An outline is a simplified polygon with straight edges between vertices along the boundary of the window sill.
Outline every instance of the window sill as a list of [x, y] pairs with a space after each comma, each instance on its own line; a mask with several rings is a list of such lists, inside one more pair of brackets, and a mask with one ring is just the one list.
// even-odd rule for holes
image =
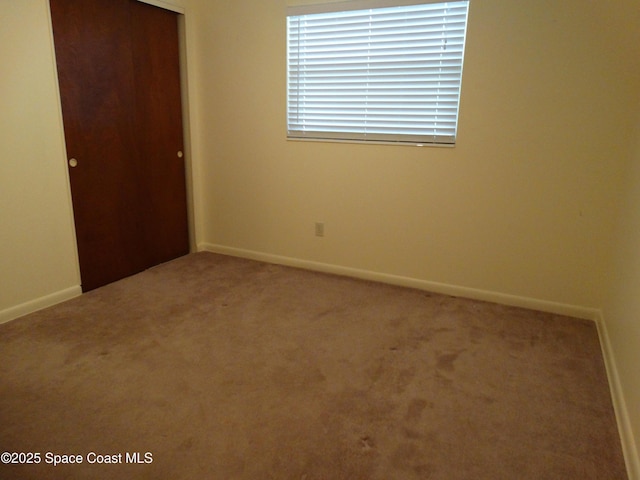
[[390, 141], [374, 140], [370, 141], [366, 140], [358, 140], [323, 138], [309, 138], [287, 137], [287, 141], [301, 142], [328, 143], [344, 143], [351, 144], [374, 145], [402, 146], [413, 147], [425, 147], [448, 148], [454, 148], [456, 144], [434, 143], [422, 143], [412, 142]]

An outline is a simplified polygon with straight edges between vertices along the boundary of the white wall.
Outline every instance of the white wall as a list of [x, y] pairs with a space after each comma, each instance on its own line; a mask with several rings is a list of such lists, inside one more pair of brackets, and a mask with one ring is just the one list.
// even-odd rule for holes
[[[604, 279], [626, 149], [615, 140], [629, 134], [627, 85], [618, 85], [626, 70], [606, 41], [614, 27], [600, 21], [601, 8], [580, 1], [519, 3], [508, 0], [477, 0], [471, 2], [457, 147], [453, 149], [287, 142], [285, 112], [285, 1], [238, 0], [233, 2], [197, 0], [198, 62], [202, 69], [198, 97], [201, 112], [204, 200], [207, 211], [203, 248], [230, 249], [287, 257], [521, 297], [585, 308], [599, 308], [603, 301]], [[326, 223], [326, 237], [315, 238], [313, 224], [318, 220]]]

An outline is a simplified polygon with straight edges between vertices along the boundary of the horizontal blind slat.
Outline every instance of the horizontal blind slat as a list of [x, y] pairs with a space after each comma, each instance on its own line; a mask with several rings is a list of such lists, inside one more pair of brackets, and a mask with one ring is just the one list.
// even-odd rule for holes
[[432, 4], [307, 15], [288, 18], [288, 108], [288, 136], [292, 138], [332, 138], [368, 140], [415, 141], [425, 143], [451, 143], [455, 141], [468, 1], [443, 4]]

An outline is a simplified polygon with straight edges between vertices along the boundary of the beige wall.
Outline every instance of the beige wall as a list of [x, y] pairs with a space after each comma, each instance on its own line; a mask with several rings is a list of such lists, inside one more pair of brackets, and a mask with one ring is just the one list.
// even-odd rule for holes
[[[49, 13], [48, 0], [0, 0], [0, 60], [2, 67], [0, 80], [0, 323], [38, 308], [69, 298], [80, 293], [80, 284], [62, 126]], [[186, 0], [154, 3], [185, 6]]]
[[[196, 61], [199, 154], [202, 158], [203, 248], [257, 256], [294, 258], [315, 266], [331, 265], [492, 292], [575, 307], [575, 313], [606, 307], [605, 318], [611, 341], [606, 357], [619, 381], [614, 385], [616, 400], [628, 406], [619, 410], [628, 456], [638, 469], [633, 438], [639, 438], [640, 381], [636, 372], [640, 359], [637, 251], [640, 177], [625, 185], [631, 160], [639, 162], [640, 147], [632, 158], [639, 96], [640, 21], [636, 0], [621, 0], [614, 9], [606, 2], [514, 2], [510, 0], [471, 0], [457, 147], [452, 149], [294, 142], [286, 142], [285, 95], [285, 11], [287, 3], [311, 3], [306, 0], [251, 0], [221, 1], [193, 0]], [[313, 223], [325, 222], [326, 237], [314, 237]], [[615, 234], [618, 212], [623, 218], [621, 234]], [[613, 274], [612, 251], [619, 266]]]
[[[620, 220], [618, 240], [614, 252], [614, 268], [610, 284], [610, 291], [604, 311], [604, 318], [613, 358], [615, 362], [617, 376], [611, 379], [616, 387], [621, 389], [629, 418], [622, 418], [621, 432], [629, 439], [632, 467], [636, 478], [640, 479], [640, 404], [640, 375], [638, 374], [640, 366], [640, 123], [639, 121], [635, 155], [628, 167], [627, 174], [626, 194], [620, 214]], [[635, 445], [631, 445], [635, 437]]]
[[[640, 289], [639, 262], [640, 145], [632, 151], [638, 108], [638, 17], [636, 0], [623, 0], [613, 9], [604, 2], [528, 2], [526, 7], [510, 0], [471, 0], [458, 144], [455, 148], [428, 148], [293, 142], [285, 141], [285, 0], [176, 0], [167, 3], [187, 7], [187, 31], [190, 115], [198, 243], [275, 255], [588, 308], [603, 309], [621, 390], [628, 406], [628, 427], [638, 439], [640, 423], [635, 407], [640, 401], [640, 381], [637, 377], [640, 305], [634, 293]], [[4, 69], [0, 79], [0, 321], [23, 310], [77, 294], [79, 281], [47, 5], [47, 0], [0, 0], [0, 60]], [[326, 237], [319, 239], [312, 234], [315, 221], [326, 223]], [[619, 234], [613, 233], [617, 211], [621, 213]]]
[[79, 280], [71, 211], [55, 70], [50, 39], [48, 4], [47, 0], [1, 0], [0, 55], [2, 70], [0, 77], [1, 114], [0, 119], [0, 312], [51, 295], [69, 296], [78, 293]]
[[[616, 140], [628, 136], [626, 86], [615, 85], [625, 70], [603, 39], [610, 33], [582, 2], [529, 2], [525, 7], [510, 0], [478, 0], [471, 2], [458, 139], [456, 148], [409, 147], [287, 142], [285, 119], [285, 1], [244, 0], [211, 2], [200, 0], [197, 4], [202, 87], [199, 96], [206, 210], [205, 237], [210, 244], [271, 254], [577, 306], [597, 308], [603, 303], [603, 278], [610, 242], [624, 150]], [[326, 222], [326, 237], [314, 237], [314, 221]]]
[[[471, 6], [458, 144], [454, 149], [286, 142], [285, 137], [285, 0], [218, 2], [195, 0], [187, 17], [194, 157], [202, 159], [202, 173], [196, 172], [196, 192], [202, 203], [196, 221], [201, 223], [199, 243], [207, 243], [585, 307], [601, 307], [603, 300], [603, 280], [625, 151], [615, 140], [628, 136], [625, 66], [606, 41], [611, 33], [595, 15], [607, 11], [601, 7], [578, 8], [584, 2], [537, 2], [523, 9], [506, 0], [476, 0]], [[1, 270], [0, 311], [79, 284], [46, 0], [1, 1], [3, 18], [1, 50], [3, 65], [12, 65], [2, 77], [2, 189]], [[326, 235], [322, 240], [313, 236], [313, 222], [326, 222]], [[186, 0], [169, 2], [186, 7]]]
[[624, 137], [624, 142], [629, 149], [624, 173], [625, 181], [620, 191], [622, 200], [618, 213], [618, 224], [615, 242], [612, 249], [611, 269], [607, 276], [609, 289], [604, 303], [603, 313], [605, 329], [604, 339], [610, 352], [610, 378], [618, 406], [620, 424], [631, 480], [640, 479], [640, 378], [638, 374], [640, 363], [640, 28], [640, 9], [637, 2], [626, 2], [621, 5], [630, 8], [614, 9], [618, 14], [616, 35], [611, 40], [610, 45], [616, 45], [620, 61], [625, 66], [626, 78], [630, 79], [627, 101], [635, 113], [635, 130], [631, 138]]

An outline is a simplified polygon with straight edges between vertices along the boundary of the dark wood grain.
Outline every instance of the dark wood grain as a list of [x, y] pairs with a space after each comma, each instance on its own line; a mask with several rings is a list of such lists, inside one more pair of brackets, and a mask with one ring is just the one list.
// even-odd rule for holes
[[150, 264], [157, 264], [188, 253], [188, 233], [184, 161], [177, 153], [183, 151], [182, 117], [177, 19], [175, 13], [135, 1], [130, 0], [131, 10], [133, 42], [134, 86], [137, 105], [136, 114], [136, 129], [141, 151], [141, 174], [140, 185], [144, 187], [142, 207], [146, 218], [145, 243], [154, 247], [148, 250]]
[[128, 0], [50, 0], [67, 151], [68, 157], [77, 159], [78, 166], [69, 170], [83, 291], [89, 290], [141, 271], [153, 265], [188, 252], [184, 162], [175, 155], [182, 147], [182, 132], [176, 14]]

